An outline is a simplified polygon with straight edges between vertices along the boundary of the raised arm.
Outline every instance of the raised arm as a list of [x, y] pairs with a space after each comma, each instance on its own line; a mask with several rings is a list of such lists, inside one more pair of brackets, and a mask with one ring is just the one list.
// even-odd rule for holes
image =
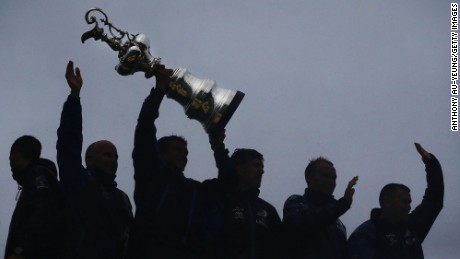
[[225, 148], [224, 140], [226, 136], [224, 128], [223, 130], [216, 132], [208, 134], [210, 144], [213, 151], [217, 169], [218, 169], [218, 175], [217, 179], [223, 183], [227, 185], [236, 185], [236, 178], [234, 174], [234, 169], [231, 162], [228, 149]]
[[135, 179], [137, 180], [151, 177], [155, 170], [159, 165], [159, 157], [157, 145], [157, 139], [156, 134], [157, 130], [154, 122], [159, 116], [159, 108], [165, 94], [165, 89], [169, 81], [170, 74], [172, 74], [171, 70], [166, 69], [162, 66], [156, 75], [156, 87], [152, 88], [149, 96], [145, 99], [138, 117], [137, 125], [135, 130], [134, 145], [134, 149], [132, 154], [135, 171]]
[[335, 202], [332, 202], [322, 206], [318, 207], [307, 203], [302, 196], [296, 195], [289, 197], [284, 204], [283, 213], [283, 223], [287, 231], [293, 233], [297, 233], [297, 235], [309, 235], [313, 232], [324, 230], [328, 226], [333, 223], [349, 209], [351, 205], [354, 192], [354, 188], [359, 178], [356, 176], [349, 181], [345, 192], [344, 197]]
[[80, 92], [83, 82], [78, 66], [74, 71], [74, 66], [72, 61], [69, 61], [67, 67], [65, 76], [70, 89], [70, 93], [65, 103], [64, 104], [61, 116], [60, 125], [57, 131], [58, 138], [56, 147], [57, 149], [57, 161], [59, 169], [60, 179], [65, 191], [77, 189], [83, 184], [86, 178], [81, 156], [83, 136], [82, 135], [82, 119], [80, 99]]
[[310, 205], [302, 203], [300, 200], [300, 196], [291, 196], [286, 201], [283, 208], [283, 223], [287, 231], [291, 233], [297, 233], [297, 235], [309, 235], [313, 232], [319, 231], [334, 222], [350, 208], [350, 205], [343, 198], [338, 200], [338, 202], [329, 204], [322, 207], [316, 208], [310, 207]]
[[423, 199], [420, 205], [416, 207], [410, 215], [411, 224], [415, 224], [415, 229], [418, 229], [421, 240], [423, 242], [435, 220], [443, 207], [444, 191], [444, 185], [442, 169], [440, 164], [436, 157], [427, 151], [419, 144], [415, 142], [416, 149], [421, 156], [425, 166], [427, 185]]

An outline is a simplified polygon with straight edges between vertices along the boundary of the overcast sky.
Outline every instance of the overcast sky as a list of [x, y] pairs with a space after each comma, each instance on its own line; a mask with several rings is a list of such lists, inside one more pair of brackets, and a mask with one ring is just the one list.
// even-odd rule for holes
[[[438, 157], [443, 167], [446, 186], [444, 207], [423, 245], [426, 258], [457, 258], [460, 253], [460, 204], [457, 191], [460, 185], [460, 133], [450, 131], [450, 1], [309, 1], [241, 0], [223, 1], [188, 0], [130, 1], [30, 1], [2, 0], [0, 4], [0, 47], [1, 121], [0, 178], [0, 251], [2, 255], [18, 187], [11, 177], [8, 159], [10, 146], [17, 137], [26, 134], [35, 135], [43, 143], [43, 156], [55, 160], [56, 131], [63, 103], [69, 92], [64, 76], [66, 64], [71, 59], [80, 67], [84, 82], [81, 97], [83, 108], [84, 148], [96, 140], [107, 139], [115, 143], [119, 153], [118, 183], [120, 188], [132, 197], [134, 185], [131, 155], [135, 123], [142, 102], [154, 84], [154, 79], [145, 79], [143, 74], [122, 77], [113, 69], [118, 62], [117, 54], [104, 43], [90, 39], [84, 45], [80, 41], [81, 34], [93, 27], [84, 21], [86, 10], [96, 6], [102, 8], [114, 25], [133, 34], [144, 33], [150, 38], [152, 55], [160, 57], [168, 68], [186, 68], [196, 77], [214, 79], [220, 88], [239, 90], [247, 94], [228, 125], [226, 143], [231, 152], [238, 147], [255, 148], [265, 155], [265, 171], [260, 196], [275, 206], [281, 217], [284, 201], [292, 194], [302, 194], [306, 185], [303, 174], [309, 159], [322, 155], [334, 162], [338, 176], [335, 197], [341, 198], [347, 182], [355, 175], [360, 175], [352, 208], [341, 218], [350, 234], [359, 224], [368, 219], [370, 210], [378, 205], [378, 192], [388, 182], [402, 182], [412, 189], [413, 208], [420, 202], [426, 185], [424, 166], [412, 143], [417, 142]], [[216, 169], [205, 132], [199, 122], [187, 118], [182, 107], [174, 100], [164, 99], [157, 122], [159, 136], [175, 133], [188, 139], [190, 155], [185, 174], [198, 180], [216, 177]]]

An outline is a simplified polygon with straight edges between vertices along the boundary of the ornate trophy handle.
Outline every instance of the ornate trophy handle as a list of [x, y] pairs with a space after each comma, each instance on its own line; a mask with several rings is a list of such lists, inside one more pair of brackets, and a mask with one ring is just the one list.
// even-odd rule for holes
[[[130, 75], [136, 72], [141, 71], [145, 73], [145, 77], [149, 78], [153, 76], [157, 65], [161, 63], [161, 58], [152, 56], [149, 51], [150, 47], [150, 43], [147, 37], [143, 34], [131, 34], [116, 27], [108, 21], [107, 15], [99, 8], [90, 8], [85, 15], [85, 19], [88, 24], [96, 23], [94, 28], [82, 34], [81, 39], [82, 43], [91, 38], [105, 42], [110, 46], [112, 50], [120, 52], [118, 54], [120, 63], [115, 68], [120, 75]], [[90, 16], [90, 12], [96, 12], [102, 14], [103, 18], [98, 19], [94, 16]], [[107, 26], [110, 34], [105, 33], [103, 28], [99, 26], [99, 21], [105, 26]], [[124, 43], [123, 40], [126, 36], [126, 40]]]
[[[107, 43], [112, 49], [116, 51], [120, 51], [125, 50], [126, 46], [121, 43], [122, 39], [126, 36], [130, 42], [132, 41], [136, 35], [129, 34], [128, 32], [121, 30], [114, 26], [109, 22], [106, 14], [99, 8], [92, 8], [87, 11], [85, 15], [85, 19], [88, 24], [91, 24], [95, 23], [95, 27], [91, 30], [83, 34], [81, 37], [82, 44], [88, 39], [93, 38], [96, 40], [101, 40]], [[91, 12], [98, 12], [102, 14], [104, 18], [100, 18], [99, 21], [109, 28], [109, 31], [112, 37], [111, 39], [105, 32], [103, 28], [99, 27], [99, 22], [95, 16], [89, 16]], [[120, 35], [118, 37], [114, 34], [113, 29]]]

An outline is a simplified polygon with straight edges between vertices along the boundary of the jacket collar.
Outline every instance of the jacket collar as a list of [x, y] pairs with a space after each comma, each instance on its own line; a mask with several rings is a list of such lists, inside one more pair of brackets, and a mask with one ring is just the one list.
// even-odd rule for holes
[[381, 209], [379, 208], [375, 208], [371, 210], [371, 212], [370, 219], [377, 224], [385, 229], [390, 230], [402, 229], [403, 228], [407, 225], [407, 222], [404, 222], [404, 221], [394, 224], [383, 218], [382, 219], [381, 213]]
[[252, 198], [257, 198], [259, 196], [260, 190], [258, 189], [244, 190], [240, 190], [236, 189], [235, 191], [235, 195], [237, 199]]
[[325, 204], [336, 201], [333, 195], [331, 195], [325, 194], [308, 188], [305, 189], [304, 197], [316, 204]]
[[43, 172], [47, 172], [49, 177], [53, 178], [57, 180], [57, 170], [55, 164], [50, 160], [42, 158], [40, 158], [36, 160], [31, 162], [25, 169], [18, 171], [13, 171], [12, 173], [13, 179], [17, 181], [17, 183], [21, 186], [26, 186], [32, 182], [34, 177], [34, 173], [33, 168], [39, 166], [46, 168], [48, 170], [43, 170]]
[[115, 188], [117, 185], [116, 181], [115, 183], [116, 174], [111, 175], [97, 171], [90, 171], [91, 175], [102, 185], [106, 187], [113, 188]]
[[160, 173], [164, 178], [170, 181], [172, 181], [185, 178], [184, 174], [183, 172], [178, 170], [174, 170], [166, 166], [166, 164], [162, 163]]

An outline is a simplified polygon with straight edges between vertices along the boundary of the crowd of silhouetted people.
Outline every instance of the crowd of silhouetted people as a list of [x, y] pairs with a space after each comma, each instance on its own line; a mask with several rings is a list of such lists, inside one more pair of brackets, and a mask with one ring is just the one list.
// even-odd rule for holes
[[397, 183], [386, 184], [380, 192], [379, 201], [380, 207], [372, 209], [370, 219], [363, 223], [347, 237], [346, 228], [339, 218], [351, 208], [358, 176], [350, 180], [342, 197], [336, 200], [333, 195], [337, 176], [333, 163], [322, 156], [307, 161], [305, 172], [306, 188], [303, 194], [289, 196], [284, 205], [282, 219], [270, 203], [258, 196], [264, 169], [264, 156], [253, 148], [239, 148], [230, 154], [224, 143], [226, 135], [225, 129], [207, 133], [217, 168], [217, 177], [200, 182], [188, 177], [193, 174], [184, 174], [188, 155], [187, 142], [182, 136], [174, 135], [157, 138], [155, 121], [159, 116], [160, 104], [167, 93], [172, 71], [160, 65], [155, 73], [156, 83], [143, 103], [134, 133], [134, 146], [132, 154], [135, 185], [134, 193], [135, 213], [128, 196], [117, 187], [116, 179], [118, 155], [116, 147], [109, 140], [100, 140], [89, 145], [84, 156], [86, 168], [82, 160], [82, 111], [80, 96], [83, 82], [80, 70], [69, 60], [65, 75], [70, 92], [63, 106], [57, 137], [57, 167], [51, 160], [41, 157], [41, 142], [31, 135], [20, 136], [11, 146], [10, 163], [13, 178], [21, 188], [12, 217], [5, 250], [5, 259], [124, 259], [162, 258], [183, 259], [202, 259], [309, 258], [316, 259], [423, 259], [422, 244], [443, 206], [444, 189], [442, 169], [435, 156], [415, 142], [415, 148], [425, 165], [427, 187], [422, 202], [412, 211], [410, 190], [407, 186]]

